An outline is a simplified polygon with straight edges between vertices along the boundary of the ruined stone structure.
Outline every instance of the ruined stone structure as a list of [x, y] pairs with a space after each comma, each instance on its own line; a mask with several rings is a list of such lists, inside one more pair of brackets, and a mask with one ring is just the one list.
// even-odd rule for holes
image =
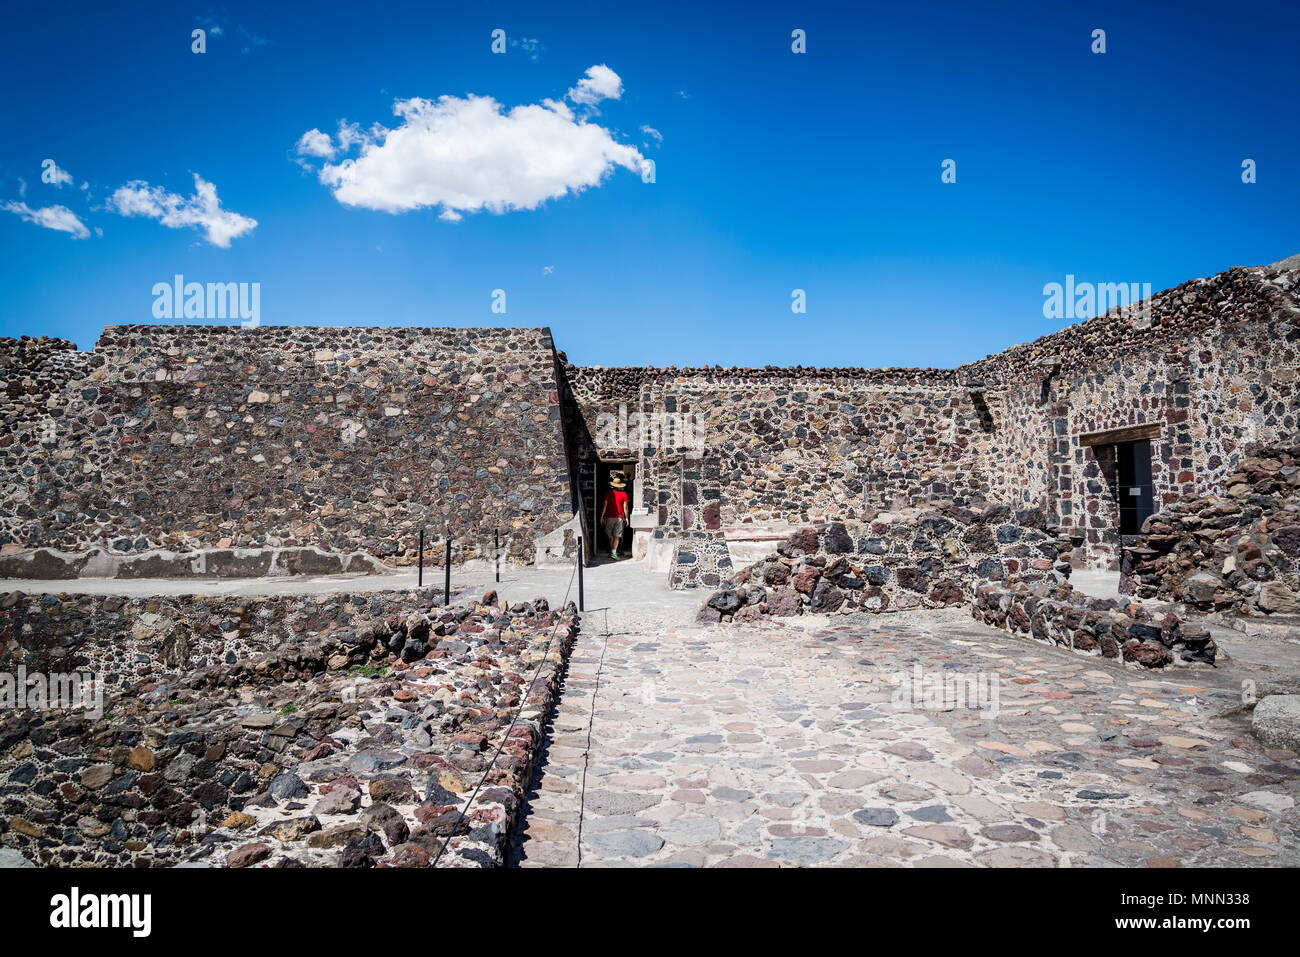
[[[456, 563], [489, 557], [499, 528], [508, 561], [570, 563], [602, 544], [597, 511], [612, 468], [631, 480], [633, 554], [680, 588], [700, 588], [701, 620], [733, 625], [806, 613], [883, 612], [965, 605], [974, 619], [993, 628], [1144, 669], [1222, 661], [1208, 626], [1125, 598], [1086, 598], [1065, 581], [1074, 566], [1122, 564], [1129, 594], [1177, 601], [1192, 612], [1300, 612], [1299, 262], [1229, 271], [955, 369], [590, 369], [570, 364], [545, 329], [108, 327], [90, 353], [51, 338], [0, 340], [0, 577], [259, 575], [376, 571], [413, 562], [421, 529], [436, 563], [449, 533]], [[541, 599], [501, 606], [495, 593], [447, 607], [430, 590], [366, 590], [319, 595], [127, 597], [10, 592], [0, 596], [0, 672], [95, 673], [108, 691], [103, 716], [19, 706], [0, 716], [0, 846], [42, 865], [410, 866], [499, 864], [528, 786], [580, 618]]]
[[[304, 548], [410, 564], [421, 527], [433, 545], [451, 534], [454, 561], [487, 557], [499, 526], [511, 561], [571, 561], [581, 534], [589, 555], [601, 538], [596, 516], [609, 468], [622, 466], [632, 480], [634, 555], [671, 574], [678, 585], [712, 587], [804, 526], [841, 522], [864, 526], [916, 508], [1010, 509], [1020, 524], [1072, 539], [1071, 563], [1117, 567], [1122, 543], [1155, 510], [1215, 492], [1250, 451], [1300, 435], [1294, 376], [1300, 361], [1296, 263], [1272, 267], [1231, 269], [953, 370], [592, 368], [575, 366], [554, 349], [548, 330], [331, 328], [109, 327], [89, 354], [48, 339], [5, 340], [0, 352], [5, 432], [0, 442], [0, 556], [9, 575], [40, 548], [49, 552], [33, 569], [92, 555], [88, 568], [105, 567], [105, 556], [191, 556], [206, 550]], [[673, 443], [671, 426], [684, 424], [699, 442]]]

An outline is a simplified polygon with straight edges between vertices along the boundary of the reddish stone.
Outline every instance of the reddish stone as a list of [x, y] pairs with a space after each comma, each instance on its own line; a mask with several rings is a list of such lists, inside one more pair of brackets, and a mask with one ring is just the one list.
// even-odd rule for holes
[[226, 861], [226, 866], [232, 868], [241, 868], [253, 865], [269, 857], [272, 852], [268, 845], [261, 843], [251, 843], [235, 849], [228, 854]]

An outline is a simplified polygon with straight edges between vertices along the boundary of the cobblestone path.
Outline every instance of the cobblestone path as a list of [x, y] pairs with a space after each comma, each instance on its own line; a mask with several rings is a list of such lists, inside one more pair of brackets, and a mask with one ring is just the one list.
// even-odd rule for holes
[[[582, 635], [575, 650], [542, 765], [512, 857], [521, 866], [1168, 866], [1300, 864], [1300, 762], [1294, 752], [1266, 750], [1251, 736], [1243, 714], [1214, 718], [1240, 703], [1240, 675], [1230, 667], [1152, 675], [1008, 636], [953, 614], [923, 620], [843, 619], [821, 628], [675, 626], [652, 635]], [[922, 676], [998, 676], [997, 710], [964, 708], [943, 711], [898, 700], [899, 673], [915, 678], [919, 664]]]

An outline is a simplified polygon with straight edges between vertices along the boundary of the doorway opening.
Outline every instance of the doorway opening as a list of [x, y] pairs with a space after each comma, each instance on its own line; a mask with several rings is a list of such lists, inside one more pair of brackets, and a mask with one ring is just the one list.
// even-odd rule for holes
[[[597, 493], [593, 506], [593, 521], [596, 556], [608, 555], [613, 549], [605, 530], [603, 521], [599, 520], [607, 494], [611, 487], [610, 478], [613, 473], [621, 473], [626, 487], [622, 490], [628, 495], [629, 513], [635, 501], [636, 460], [622, 461], [602, 461], [597, 462], [596, 487]], [[616, 547], [620, 555], [631, 555], [632, 531], [629, 523], [625, 523], [622, 536]]]
[[1143, 439], [1138, 441], [1115, 443], [1116, 479], [1115, 494], [1119, 507], [1119, 530], [1121, 535], [1139, 535], [1143, 522], [1155, 511], [1152, 478], [1150, 439]]

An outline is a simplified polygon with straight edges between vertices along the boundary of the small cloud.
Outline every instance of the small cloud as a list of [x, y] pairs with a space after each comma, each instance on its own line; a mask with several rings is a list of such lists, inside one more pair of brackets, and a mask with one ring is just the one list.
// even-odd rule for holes
[[10, 201], [0, 205], [1, 209], [19, 216], [23, 220], [45, 228], [70, 234], [75, 239], [89, 238], [90, 231], [75, 213], [63, 205], [55, 205], [32, 210], [25, 202]]
[[319, 129], [313, 128], [302, 135], [296, 145], [295, 150], [298, 155], [327, 159], [332, 159], [336, 151], [330, 138], [327, 134], [322, 133]]
[[566, 96], [576, 104], [590, 107], [605, 99], [619, 99], [623, 91], [621, 78], [611, 69], [602, 64], [589, 67], [584, 77], [580, 79], [575, 87], [570, 88]]
[[691, 94], [684, 90], [680, 90], [675, 94], [679, 97], [685, 100], [688, 100], [692, 98]]
[[18, 177], [19, 191], [20, 198], [25, 198], [27, 193], [28, 184], [22, 177]]
[[194, 173], [195, 194], [187, 198], [137, 180], [118, 188], [109, 199], [108, 208], [119, 215], [155, 219], [168, 228], [196, 228], [205, 232], [208, 243], [223, 248], [228, 248], [232, 240], [252, 231], [258, 225], [256, 220], [221, 208], [215, 185]]
[[652, 145], [656, 148], [660, 147], [663, 142], [663, 136], [658, 130], [648, 125], [644, 125], [639, 129], [648, 138], [643, 144], [647, 149]]
[[543, 275], [549, 275], [553, 273], [555, 268], [553, 265], [548, 265], [543, 267]]

